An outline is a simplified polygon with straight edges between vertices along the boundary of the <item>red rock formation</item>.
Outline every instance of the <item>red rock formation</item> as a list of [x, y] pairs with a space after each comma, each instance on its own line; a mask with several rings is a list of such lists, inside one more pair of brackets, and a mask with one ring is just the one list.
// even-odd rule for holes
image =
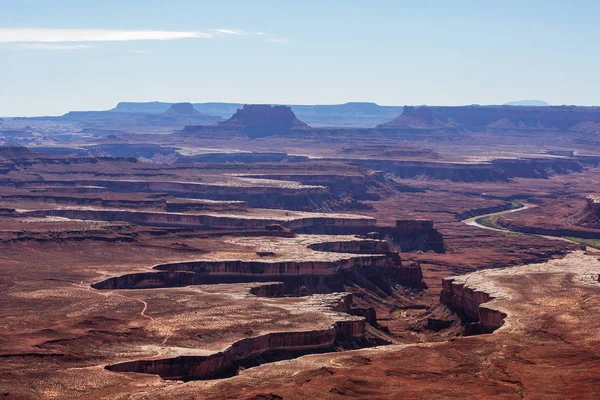
[[383, 254], [390, 252], [390, 247], [388, 242], [380, 240], [368, 240], [360, 239], [362, 240], [348, 241], [325, 242], [312, 244], [307, 247], [317, 251], [350, 253], [367, 254], [372, 254], [376, 253]]
[[435, 117], [434, 116], [431, 108], [427, 107], [419, 107], [405, 106], [401, 115], [395, 119], [386, 123], [377, 126], [377, 128], [390, 129], [414, 129], [437, 130], [441, 130], [447, 128], [451, 128], [451, 125], [446, 124]]
[[[588, 196], [586, 199], [586, 204], [585, 208], [581, 212], [574, 216], [573, 221], [575, 224], [589, 228], [593, 228], [600, 229], [600, 196], [593, 195], [595, 196]], [[600, 237], [600, 234], [597, 235]]]
[[238, 211], [247, 211], [248, 207], [248, 203], [245, 201], [217, 201], [198, 199], [175, 199], [166, 201], [166, 212], [178, 212], [201, 211]]
[[236, 180], [219, 183], [187, 182], [177, 181], [161, 181], [88, 179], [74, 180], [54, 180], [36, 181], [6, 180], [0, 181], [0, 186], [24, 187], [55, 186], [98, 186], [114, 192], [153, 192], [168, 193], [176, 196], [195, 197], [214, 200], [229, 200], [246, 201], [250, 207], [259, 208], [280, 208], [298, 210], [316, 211], [325, 202], [335, 202], [336, 199], [325, 186], [305, 185], [295, 182], [278, 182], [250, 180], [240, 178]]
[[23, 212], [25, 215], [40, 216], [57, 216], [76, 219], [106, 221], [121, 221], [142, 224], [168, 226], [183, 226], [199, 228], [222, 229], [264, 229], [266, 226], [279, 223], [288, 229], [299, 229], [315, 227], [324, 227], [355, 228], [372, 229], [377, 221], [373, 218], [352, 216], [342, 214], [338, 215], [324, 216], [317, 214], [302, 214], [295, 217], [266, 217], [240, 215], [198, 214], [170, 213], [165, 212], [135, 211], [112, 209], [47, 209]]
[[284, 106], [256, 105], [244, 105], [243, 109], [238, 109], [236, 113], [226, 121], [220, 122], [218, 126], [225, 128], [235, 128], [241, 130], [250, 137], [260, 137], [287, 133], [293, 129], [303, 129], [308, 128], [308, 125], [296, 118], [290, 107]]
[[395, 227], [378, 227], [377, 230], [379, 237], [384, 238], [394, 244], [399, 246], [402, 252], [414, 251], [418, 250], [427, 251], [431, 250], [441, 253], [445, 251], [443, 238], [440, 232], [433, 227], [433, 221], [429, 220], [415, 219], [397, 220]]
[[207, 115], [201, 113], [195, 109], [191, 103], [182, 103], [175, 103], [165, 112], [160, 116], [169, 117], [192, 116], [196, 116]]
[[357, 319], [337, 322], [328, 329], [302, 332], [277, 332], [241, 340], [233, 344], [225, 350], [208, 356], [183, 356], [165, 359], [132, 361], [106, 366], [108, 370], [116, 372], [132, 372], [154, 374], [158, 375], [165, 379], [189, 380], [194, 379], [213, 379], [222, 376], [235, 375], [237, 369], [236, 365], [260, 356], [268, 352], [295, 352], [301, 354], [332, 349], [337, 336], [350, 336], [359, 337], [364, 335], [365, 321]]
[[253, 295], [261, 297], [280, 297], [284, 296], [285, 292], [285, 288], [283, 283], [279, 282], [273, 283], [267, 283], [252, 287], [250, 291]]
[[446, 305], [453, 310], [465, 315], [470, 319], [477, 323], [470, 326], [465, 334], [484, 333], [491, 333], [502, 326], [506, 317], [505, 313], [487, 306], [483, 305], [494, 298], [487, 293], [467, 286], [465, 283], [458, 283], [452, 278], [447, 278], [442, 281], [442, 291], [440, 295], [440, 302]]

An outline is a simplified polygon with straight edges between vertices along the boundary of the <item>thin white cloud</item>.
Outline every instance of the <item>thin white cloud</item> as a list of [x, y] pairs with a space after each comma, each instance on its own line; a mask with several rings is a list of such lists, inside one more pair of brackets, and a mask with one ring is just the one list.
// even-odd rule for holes
[[215, 29], [214, 31], [218, 34], [237, 35], [246, 35], [249, 34], [241, 30], [235, 29]]
[[209, 38], [213, 37], [213, 33], [194, 31], [170, 31], [148, 30], [118, 30], [96, 29], [57, 29], [35, 28], [0, 28], [0, 43], [51, 43], [74, 42], [93, 42], [116, 41], [160, 40], [170, 40], [192, 38]]
[[95, 47], [95, 46], [86, 45], [82, 44], [64, 44], [42, 43], [26, 43], [18, 46], [19, 48], [39, 50], [48, 50], [63, 51], [67, 51], [87, 49]]
[[263, 36], [267, 34], [264, 32], [248, 32], [243, 30], [237, 29], [214, 29], [213, 32], [217, 35], [236, 35], [257, 36]]
[[268, 41], [271, 42], [279, 44], [287, 44], [288, 42], [288, 40], [283, 38], [267, 38]]

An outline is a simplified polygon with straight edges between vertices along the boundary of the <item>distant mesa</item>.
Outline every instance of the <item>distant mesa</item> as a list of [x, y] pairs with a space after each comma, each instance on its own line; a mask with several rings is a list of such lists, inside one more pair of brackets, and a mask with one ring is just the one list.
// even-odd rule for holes
[[171, 106], [167, 111], [161, 114], [161, 116], [166, 117], [171, 117], [194, 116], [202, 116], [206, 115], [196, 110], [192, 104], [187, 102], [180, 103], [176, 103]]
[[[394, 106], [383, 106], [370, 102], [350, 102], [344, 104], [322, 105], [294, 105], [288, 104], [298, 118], [312, 126], [340, 126], [373, 127], [378, 124], [388, 121], [402, 112], [402, 107]], [[110, 111], [115, 113], [159, 115], [167, 111], [174, 103], [158, 102], [121, 102]], [[204, 114], [217, 116], [224, 120], [228, 118], [244, 105], [243, 103], [208, 102], [206, 103], [192, 103], [194, 109]]]
[[520, 101], [516, 101], [508, 102], [503, 105], [508, 106], [536, 106], [543, 107], [550, 106], [552, 105], [544, 101], [538, 100], [522, 100]]
[[411, 130], [425, 132], [431, 132], [443, 130], [456, 132], [460, 131], [481, 132], [485, 131], [502, 132], [510, 131], [517, 132], [540, 132], [545, 131], [583, 133], [600, 133], [600, 107], [556, 106], [545, 107], [537, 106], [474, 106], [437, 106], [405, 107], [403, 113], [395, 119], [386, 123], [378, 125], [377, 129]]
[[259, 137], [275, 135], [283, 135], [288, 133], [294, 129], [307, 129], [311, 127], [298, 119], [290, 107], [286, 106], [256, 105], [245, 105], [240, 109], [230, 118], [218, 124], [218, 127], [240, 129], [249, 137]]
[[434, 116], [433, 111], [430, 107], [421, 107], [405, 106], [401, 115], [393, 120], [377, 126], [377, 128], [412, 129], [442, 129], [451, 127], [450, 125], [446, 124]]
[[154, 114], [160, 114], [166, 112], [172, 104], [163, 102], [153, 101], [155, 102], [119, 102], [116, 107], [110, 110], [111, 112], [131, 113]]

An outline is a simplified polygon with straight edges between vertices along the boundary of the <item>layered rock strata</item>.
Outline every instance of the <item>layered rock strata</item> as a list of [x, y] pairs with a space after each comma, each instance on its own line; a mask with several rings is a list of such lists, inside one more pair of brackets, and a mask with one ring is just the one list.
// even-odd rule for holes
[[381, 171], [392, 174], [396, 177], [406, 179], [423, 177], [460, 182], [495, 181], [505, 181], [515, 177], [538, 178], [546, 178], [554, 174], [564, 174], [583, 171], [582, 161], [577, 157], [552, 157], [537, 157], [501, 158], [470, 162], [453, 162], [385, 159], [361, 159], [345, 158], [327, 159], [362, 165], [370, 169]]
[[115, 372], [131, 372], [153, 374], [158, 375], [164, 379], [191, 380], [213, 379], [235, 375], [239, 365], [246, 363], [250, 365], [261, 364], [260, 357], [267, 359], [271, 357], [277, 359], [294, 358], [300, 355], [319, 352], [335, 351], [334, 342], [347, 336], [359, 338], [364, 335], [365, 325], [365, 319], [348, 319], [336, 322], [328, 329], [297, 332], [276, 332], [240, 340], [223, 351], [206, 356], [181, 356], [173, 358], [150, 360], [139, 360], [110, 365], [105, 368]]
[[[584, 209], [573, 218], [575, 224], [589, 228], [595, 228], [600, 229], [600, 196], [596, 195], [591, 195], [586, 198], [586, 204]], [[600, 237], [600, 234], [597, 236]]]
[[489, 293], [468, 286], [465, 281], [455, 278], [448, 278], [442, 280], [442, 290], [439, 301], [453, 310], [467, 316], [473, 323], [467, 329], [467, 333], [491, 333], [502, 326], [507, 314], [503, 312], [485, 305], [495, 298]]
[[[203, 260], [178, 262], [155, 265], [153, 269], [161, 272], [144, 272], [128, 274], [107, 279], [91, 286], [97, 289], [138, 289], [164, 287], [176, 287], [203, 284], [262, 282], [281, 282], [281, 287], [265, 289], [290, 294], [330, 293], [344, 291], [345, 285], [352, 284], [367, 285], [384, 293], [391, 294], [397, 284], [416, 287], [423, 287], [423, 276], [419, 264], [403, 265], [398, 253], [392, 252], [386, 242], [377, 240], [344, 240], [341, 241], [312, 243], [308, 245], [309, 249], [325, 252], [340, 253], [330, 256], [325, 253], [321, 256], [317, 253], [301, 255], [297, 259], [215, 260]], [[274, 256], [275, 252], [268, 252]]]
[[273, 224], [279, 224], [290, 229], [300, 229], [314, 227], [373, 227], [376, 221], [369, 217], [363, 217], [341, 214], [294, 213], [294, 215], [282, 215], [274, 217], [254, 215], [236, 214], [193, 214], [122, 210], [62, 208], [64, 209], [52, 209], [28, 211], [22, 214], [39, 217], [46, 216], [56, 216], [75, 219], [106, 221], [122, 221], [143, 224], [170, 226], [181, 226], [211, 229], [260, 229]]
[[[586, 255], [582, 250], [567, 254], [563, 259], [553, 259], [548, 262], [501, 269], [491, 269], [474, 272], [470, 274], [443, 279], [440, 301], [453, 310], [461, 314], [474, 323], [467, 327], [466, 333], [490, 333], [500, 328], [504, 330], [506, 326], [512, 327], [511, 331], [528, 328], [522, 321], [531, 319], [536, 309], [542, 305], [566, 314], [570, 312], [560, 303], [543, 304], [552, 294], [549, 290], [565, 290], [565, 285], [581, 285], [598, 287], [600, 270], [600, 262], [597, 257]], [[522, 299], [531, 299], [532, 296], [540, 302], [524, 304]], [[532, 290], [528, 285], [539, 282], [540, 286]], [[540, 293], [544, 293], [544, 297], [540, 298]]]
[[311, 210], [318, 209], [323, 202], [334, 201], [335, 197], [331, 194], [326, 186], [310, 185], [304, 185], [297, 182], [237, 177], [231, 177], [224, 181], [215, 183], [193, 182], [164, 181], [122, 180], [88, 179], [82, 180], [55, 180], [33, 181], [5, 180], [0, 182], [0, 186], [10, 186], [18, 188], [25, 188], [38, 187], [42, 184], [46, 187], [58, 186], [65, 187], [98, 186], [110, 191], [120, 193], [149, 192], [167, 193], [179, 197], [198, 198], [212, 200], [223, 200], [246, 201], [250, 207], [277, 208], [284, 208], [298, 210]]

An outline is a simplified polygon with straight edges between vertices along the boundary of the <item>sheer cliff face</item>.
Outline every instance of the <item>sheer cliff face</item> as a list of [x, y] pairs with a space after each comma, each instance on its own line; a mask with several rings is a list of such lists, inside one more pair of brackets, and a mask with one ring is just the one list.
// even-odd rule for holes
[[600, 229], [600, 195], [591, 195], [586, 198], [586, 205], [584, 209], [580, 212], [575, 214], [573, 218], [573, 222], [577, 225], [584, 226], [584, 227]]
[[600, 195], [596, 195], [592, 196], [587, 197], [587, 206], [592, 214], [598, 218], [600, 218]]
[[378, 126], [378, 128], [424, 128], [435, 129], [459, 127], [471, 131], [477, 131], [505, 129], [516, 130], [548, 130], [581, 132], [600, 131], [600, 107], [581, 107], [571, 106], [547, 107], [476, 106], [460, 106], [458, 107], [405, 107], [403, 114], [394, 120]]
[[290, 107], [284, 106], [256, 105], [244, 105], [243, 109], [239, 109], [231, 118], [226, 121], [219, 123], [220, 127], [236, 128], [240, 129], [250, 137], [259, 137], [286, 133], [293, 129], [304, 128], [308, 128], [308, 125], [298, 119], [293, 112]]

